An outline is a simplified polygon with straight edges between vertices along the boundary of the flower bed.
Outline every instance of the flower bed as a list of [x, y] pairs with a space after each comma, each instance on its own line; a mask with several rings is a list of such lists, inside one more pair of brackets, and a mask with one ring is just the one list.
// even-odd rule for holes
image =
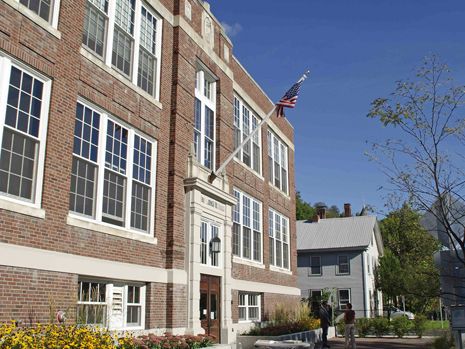
[[49, 349], [53, 348], [68, 349], [196, 349], [206, 347], [212, 345], [213, 341], [210, 337], [202, 335], [194, 336], [176, 336], [168, 334], [161, 336], [156, 336], [151, 334], [135, 338], [128, 332], [124, 337], [119, 338], [105, 329], [94, 327], [67, 325], [53, 325], [55, 324], [43, 325], [39, 324], [33, 327], [18, 327], [13, 324], [0, 324], [0, 349]]

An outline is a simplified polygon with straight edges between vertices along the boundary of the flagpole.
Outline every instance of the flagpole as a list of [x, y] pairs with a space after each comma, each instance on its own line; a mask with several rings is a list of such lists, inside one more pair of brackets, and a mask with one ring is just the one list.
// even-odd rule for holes
[[252, 130], [252, 131], [242, 142], [229, 156], [223, 163], [216, 171], [212, 171], [211, 176], [211, 181], [213, 181], [218, 175], [222, 173], [222, 172], [229, 163], [237, 154], [243, 147], [260, 129], [262, 125], [268, 121], [275, 112], [277, 109], [276, 104], [273, 108], [267, 115], [264, 119], [262, 119], [255, 129]]
[[[276, 103], [273, 108], [267, 115], [264, 119], [262, 119], [255, 129], [252, 130], [252, 131], [242, 142], [229, 156], [217, 170], [212, 172], [208, 178], [211, 184], [217, 176], [222, 173], [225, 168], [237, 154], [252, 137], [259, 131], [263, 124], [267, 122], [276, 111], [279, 107]], [[306, 71], [302, 76], [296, 83], [302, 83], [307, 77], [310, 71]]]

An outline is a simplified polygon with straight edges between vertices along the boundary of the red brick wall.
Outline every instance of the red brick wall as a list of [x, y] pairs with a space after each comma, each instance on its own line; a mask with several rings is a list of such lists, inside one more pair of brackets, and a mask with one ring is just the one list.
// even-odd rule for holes
[[187, 288], [185, 285], [173, 284], [148, 283], [146, 289], [146, 328], [172, 328], [187, 327]]
[[0, 313], [0, 323], [12, 320], [22, 321], [23, 324], [36, 323], [36, 322], [47, 323], [50, 321], [50, 316], [55, 317], [56, 311], [61, 310], [66, 311], [66, 317], [70, 323], [75, 322], [75, 315], [77, 291], [78, 280], [76, 275], [62, 273], [41, 271], [30, 269], [0, 266], [0, 298], [1, 302]]

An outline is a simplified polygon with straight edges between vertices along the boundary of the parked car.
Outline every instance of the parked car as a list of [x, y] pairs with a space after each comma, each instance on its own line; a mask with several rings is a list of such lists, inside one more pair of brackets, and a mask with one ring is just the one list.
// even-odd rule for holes
[[384, 311], [384, 316], [387, 317], [388, 315], [388, 310], [390, 310], [390, 318], [392, 319], [403, 316], [410, 320], [413, 320], [415, 317], [413, 313], [409, 311], [404, 311], [396, 307], [392, 306], [388, 308], [385, 308]]

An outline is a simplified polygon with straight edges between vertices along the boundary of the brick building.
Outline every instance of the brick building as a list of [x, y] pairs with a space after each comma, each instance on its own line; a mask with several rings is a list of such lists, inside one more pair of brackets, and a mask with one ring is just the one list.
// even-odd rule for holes
[[[208, 176], [272, 108], [272, 102], [232, 54], [232, 44], [205, 2], [197, 0], [0, 0], [0, 288], [0, 322], [16, 319], [26, 322], [47, 322], [57, 309], [66, 311], [68, 322], [101, 324], [109, 328], [181, 333], [208, 332], [224, 343], [234, 342], [236, 332], [266, 317], [277, 302], [289, 304], [299, 300], [300, 290], [296, 288], [295, 209], [293, 129], [286, 119], [275, 117], [249, 142], [221, 176], [209, 183]], [[219, 237], [220, 252], [212, 253], [214, 237]]]

